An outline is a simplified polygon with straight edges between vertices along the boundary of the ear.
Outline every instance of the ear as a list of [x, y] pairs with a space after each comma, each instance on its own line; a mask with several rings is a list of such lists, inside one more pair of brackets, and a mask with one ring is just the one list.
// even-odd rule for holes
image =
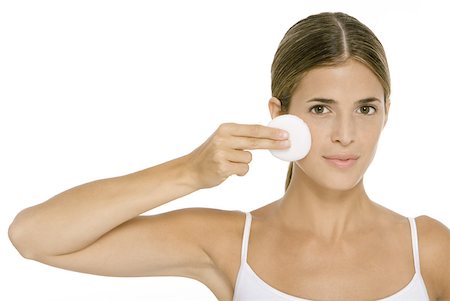
[[281, 102], [278, 98], [274, 97], [273, 97], [269, 100], [268, 105], [269, 109], [272, 119], [280, 115], [284, 115], [283, 114], [281, 110]]
[[388, 98], [387, 100], [386, 98], [385, 109], [385, 119], [383, 127], [384, 128], [388, 120], [390, 106], [391, 102], [390, 103], [390, 98]]

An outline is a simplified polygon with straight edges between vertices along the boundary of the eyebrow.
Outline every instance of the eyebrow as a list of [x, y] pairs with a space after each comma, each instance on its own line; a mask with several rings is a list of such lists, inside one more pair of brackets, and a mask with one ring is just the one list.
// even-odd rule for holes
[[[308, 100], [307, 103], [314, 102], [318, 102], [328, 104], [337, 104], [337, 101], [333, 99], [323, 98], [315, 98]], [[375, 97], [368, 97], [370, 98], [366, 98], [356, 101], [355, 103], [359, 105], [375, 102], [380, 102], [381, 104], [381, 100]]]

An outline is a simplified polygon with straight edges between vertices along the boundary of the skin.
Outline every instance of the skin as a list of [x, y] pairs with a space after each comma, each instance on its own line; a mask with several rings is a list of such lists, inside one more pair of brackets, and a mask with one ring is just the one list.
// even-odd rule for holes
[[[389, 100], [384, 104], [382, 87], [370, 70], [353, 59], [331, 68], [316, 68], [303, 77], [293, 95], [289, 113], [301, 117], [310, 126], [313, 144], [308, 156], [294, 164], [293, 177], [287, 192], [281, 199], [253, 211], [253, 217], [247, 261], [259, 277], [275, 288], [292, 295], [315, 300], [375, 300], [392, 295], [406, 285], [414, 275], [409, 223], [406, 218], [379, 205], [369, 199], [364, 189], [363, 176], [374, 156], [378, 140], [388, 118]], [[242, 212], [192, 208], [150, 216], [138, 215], [197, 190], [217, 186], [232, 175], [244, 176], [248, 171], [252, 149], [286, 149], [288, 142], [282, 131], [258, 125], [223, 124], [200, 146], [190, 154], [148, 169], [120, 177], [91, 182], [68, 190], [38, 205], [22, 210], [10, 226], [9, 235], [12, 242], [24, 257], [62, 268], [87, 273], [112, 276], [153, 276], [168, 275], [188, 277], [202, 282], [222, 301], [231, 301], [239, 268], [244, 216]], [[450, 300], [450, 232], [444, 225], [426, 215], [416, 218], [420, 244], [421, 272], [426, 284], [430, 300]], [[350, 152], [359, 155], [356, 165], [347, 169], [338, 169], [323, 158], [341, 152]], [[311, 98], [333, 99], [336, 103], [311, 110], [317, 103], [307, 103]], [[281, 113], [279, 101], [273, 97], [268, 104], [273, 118]], [[357, 106], [355, 102], [369, 97], [382, 101]], [[366, 106], [376, 106], [376, 112], [372, 113]]]

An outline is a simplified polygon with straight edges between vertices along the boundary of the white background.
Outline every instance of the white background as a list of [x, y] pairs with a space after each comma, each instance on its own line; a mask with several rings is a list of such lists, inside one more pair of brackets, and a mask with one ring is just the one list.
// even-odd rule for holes
[[[111, 278], [80, 274], [53, 268], [21, 258], [7, 239], [7, 226], [21, 209], [39, 203], [68, 188], [88, 181], [130, 173], [188, 153], [200, 144], [223, 122], [254, 123], [267, 124], [270, 120], [266, 102], [270, 97], [270, 66], [279, 41], [290, 26], [308, 15], [325, 11], [343, 11], [356, 17], [374, 31], [385, 46], [392, 74], [392, 103], [389, 121], [382, 135], [375, 159], [365, 176], [366, 189], [373, 200], [406, 216], [428, 215], [450, 226], [448, 186], [450, 103], [449, 90], [450, 50], [448, 17], [444, 2], [376, 1], [91, 1], [2, 1], [0, 5], [0, 153], [0, 248], [1, 300], [214, 300], [212, 293], [200, 283], [184, 278]], [[282, 195], [287, 164], [277, 160], [264, 150], [253, 152], [254, 159], [247, 177], [232, 177], [219, 187], [195, 193], [157, 209], [153, 213], [185, 207], [209, 207], [247, 211], [273, 201]]]

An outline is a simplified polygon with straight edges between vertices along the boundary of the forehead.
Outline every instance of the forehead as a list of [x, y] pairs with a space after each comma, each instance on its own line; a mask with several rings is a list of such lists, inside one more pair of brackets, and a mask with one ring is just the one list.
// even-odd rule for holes
[[306, 101], [313, 98], [324, 98], [333, 99], [340, 103], [352, 103], [355, 101], [366, 98], [375, 97], [381, 100], [385, 99], [383, 88], [379, 80], [371, 70], [363, 64], [355, 60], [351, 59], [342, 64], [335, 66], [318, 67], [308, 71], [300, 81], [293, 94], [292, 99], [302, 100]]

